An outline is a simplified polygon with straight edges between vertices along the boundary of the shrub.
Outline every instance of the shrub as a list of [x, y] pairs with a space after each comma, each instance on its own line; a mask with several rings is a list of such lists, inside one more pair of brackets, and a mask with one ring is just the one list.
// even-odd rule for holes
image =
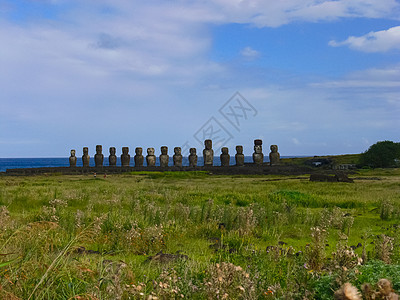
[[396, 165], [396, 160], [400, 158], [400, 143], [395, 143], [391, 141], [380, 141], [371, 146], [368, 150], [361, 155], [360, 160], [360, 164], [363, 166], [367, 166], [375, 168], [381, 168], [392, 167]]

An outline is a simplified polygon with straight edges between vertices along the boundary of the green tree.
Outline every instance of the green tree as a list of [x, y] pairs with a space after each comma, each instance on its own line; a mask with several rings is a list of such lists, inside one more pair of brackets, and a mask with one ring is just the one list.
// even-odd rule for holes
[[396, 165], [396, 159], [400, 159], [400, 143], [396, 143], [392, 141], [380, 141], [370, 146], [368, 150], [361, 155], [360, 162], [361, 166], [369, 166], [375, 168], [379, 168], [392, 167]]

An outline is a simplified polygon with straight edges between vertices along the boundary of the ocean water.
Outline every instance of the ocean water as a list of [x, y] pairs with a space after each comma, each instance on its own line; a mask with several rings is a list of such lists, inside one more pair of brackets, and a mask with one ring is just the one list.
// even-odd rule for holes
[[[53, 167], [69, 167], [69, 157], [64, 158], [0, 158], [0, 172], [4, 172], [8, 169], [21, 168], [30, 168]], [[217, 155], [214, 158], [214, 165], [219, 167], [220, 163], [220, 159]], [[252, 156], [245, 156], [245, 162], [249, 163], [253, 163]], [[188, 157], [183, 157], [183, 166], [188, 166], [189, 164]], [[198, 160], [198, 165], [201, 166], [203, 165], [203, 157], [199, 155]], [[233, 154], [230, 160], [230, 165], [235, 165], [235, 159]], [[82, 166], [82, 161], [78, 156], [77, 166]], [[94, 166], [94, 159], [92, 156], [90, 159], [90, 166]], [[108, 157], [105, 157], [104, 162], [104, 166], [108, 166]], [[130, 165], [134, 167], [134, 159], [131, 155], [131, 161]], [[172, 156], [170, 156], [169, 165], [172, 166], [173, 162]], [[120, 159], [121, 158], [117, 157], [117, 166], [120, 166]], [[264, 156], [264, 161], [268, 163], [268, 155]], [[157, 157], [156, 165], [159, 166], [159, 158]], [[143, 164], [146, 165], [146, 160]]]

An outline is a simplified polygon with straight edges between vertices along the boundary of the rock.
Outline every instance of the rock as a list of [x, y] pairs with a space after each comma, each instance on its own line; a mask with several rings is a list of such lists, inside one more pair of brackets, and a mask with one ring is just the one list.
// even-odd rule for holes
[[342, 172], [337, 172], [335, 175], [336, 178], [338, 182], [341, 182], [354, 183], [353, 179], [351, 179], [347, 176], [348, 175]]
[[340, 174], [331, 175], [319, 174], [311, 174], [310, 177], [310, 181], [321, 182], [346, 182], [351, 183], [355, 182], [346, 175], [347, 174], [342, 173]]
[[164, 253], [161, 251], [156, 254], [157, 255], [151, 256], [150, 255], [146, 261], [156, 262], [163, 263], [167, 263], [183, 259], [188, 259], [188, 256], [186, 255], [181, 254], [177, 253], [178, 254], [172, 254]]
[[310, 177], [310, 181], [319, 182], [338, 182], [336, 177], [331, 175], [319, 174], [311, 174]]

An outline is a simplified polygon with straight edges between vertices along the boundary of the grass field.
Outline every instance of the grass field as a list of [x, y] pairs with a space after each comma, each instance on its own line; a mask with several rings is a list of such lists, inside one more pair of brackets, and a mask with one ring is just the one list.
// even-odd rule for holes
[[383, 277], [391, 279], [395, 290], [400, 291], [400, 169], [380, 170], [361, 170], [352, 176], [356, 183], [330, 183], [310, 182], [307, 176], [293, 178], [289, 176], [216, 176], [201, 172], [133, 173], [103, 177], [77, 176], [0, 177], [0, 299], [273, 299], [332, 299], [333, 291], [349, 280], [359, 288], [365, 281], [374, 285]]

